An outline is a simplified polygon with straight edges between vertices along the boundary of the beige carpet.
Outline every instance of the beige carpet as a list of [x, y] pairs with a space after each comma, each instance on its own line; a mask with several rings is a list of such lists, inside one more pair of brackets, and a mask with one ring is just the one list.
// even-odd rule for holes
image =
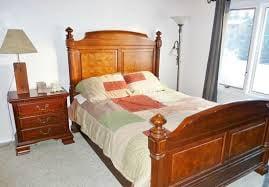
[[[4, 146], [0, 146], [0, 187], [119, 187], [120, 185], [114, 177], [94, 152], [85, 141], [80, 134], [75, 134], [75, 139], [76, 143], [64, 146], [60, 141], [53, 141], [55, 140], [40, 143], [32, 146], [30, 154], [17, 157], [15, 155], [14, 145], [12, 144]], [[232, 184], [228, 187], [265, 187], [269, 186], [268, 176], [262, 177], [254, 172]]]
[[120, 185], [118, 182], [95, 153], [88, 145], [87, 143], [80, 134], [75, 134], [75, 141], [76, 143], [68, 145], [64, 145], [59, 141], [55, 141], [53, 140], [37, 144], [32, 146], [30, 154], [16, 157], [15, 155], [14, 144], [0, 148], [0, 187], [103, 187], [112, 186], [119, 187]]

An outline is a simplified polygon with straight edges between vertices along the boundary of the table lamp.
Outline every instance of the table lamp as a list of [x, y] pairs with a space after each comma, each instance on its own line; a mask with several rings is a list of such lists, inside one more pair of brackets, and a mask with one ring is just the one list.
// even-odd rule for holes
[[0, 54], [17, 54], [17, 62], [13, 63], [15, 78], [16, 82], [17, 94], [25, 94], [29, 93], [29, 89], [27, 73], [26, 65], [24, 62], [20, 62], [20, 59], [19, 54], [30, 53], [37, 53], [36, 49], [23, 30], [15, 29], [8, 29], [7, 33], [5, 37], [2, 45], [0, 49]]
[[179, 77], [180, 69], [181, 53], [181, 34], [183, 25], [189, 20], [189, 17], [187, 16], [174, 16], [170, 18], [173, 19], [177, 24], [179, 29], [178, 30], [178, 40], [174, 42], [173, 47], [171, 53], [172, 54], [176, 56], [177, 68], [177, 86], [176, 90], [179, 91]]

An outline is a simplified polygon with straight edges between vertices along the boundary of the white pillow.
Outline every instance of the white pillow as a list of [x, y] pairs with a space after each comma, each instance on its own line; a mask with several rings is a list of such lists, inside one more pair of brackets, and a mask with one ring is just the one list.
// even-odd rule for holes
[[120, 73], [117, 73], [113, 74], [109, 74], [97, 77], [93, 77], [80, 81], [76, 87], [76, 91], [78, 92], [85, 97], [91, 102], [97, 102], [108, 99], [113, 98], [117, 98], [129, 96], [130, 91], [128, 90], [127, 85], [123, 77]]

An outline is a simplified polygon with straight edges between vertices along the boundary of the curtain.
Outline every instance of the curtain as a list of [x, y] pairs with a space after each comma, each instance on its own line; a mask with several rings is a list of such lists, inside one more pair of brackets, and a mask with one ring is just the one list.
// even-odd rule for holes
[[225, 21], [228, 14], [230, 8], [230, 4], [231, 0], [216, 0], [214, 23], [212, 33], [211, 43], [208, 61], [205, 80], [204, 85], [203, 94], [203, 98], [212, 101], [217, 101], [218, 78], [221, 53], [222, 39]]

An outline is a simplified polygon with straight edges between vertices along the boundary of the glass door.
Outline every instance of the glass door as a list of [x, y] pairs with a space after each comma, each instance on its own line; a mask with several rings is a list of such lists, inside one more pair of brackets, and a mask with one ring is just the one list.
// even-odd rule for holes
[[219, 75], [219, 83], [226, 86], [230, 86], [243, 89], [246, 77], [249, 58], [249, 54], [252, 37], [255, 13], [255, 7], [250, 9], [245, 9], [231, 10], [229, 13], [227, 22], [227, 27], [224, 39], [224, 43], [223, 52], [221, 59], [221, 63]]
[[261, 45], [258, 52], [259, 56], [255, 71], [252, 89], [253, 92], [255, 92], [263, 94], [269, 94], [269, 8], [266, 8], [266, 11], [264, 20], [262, 36], [260, 42]]

